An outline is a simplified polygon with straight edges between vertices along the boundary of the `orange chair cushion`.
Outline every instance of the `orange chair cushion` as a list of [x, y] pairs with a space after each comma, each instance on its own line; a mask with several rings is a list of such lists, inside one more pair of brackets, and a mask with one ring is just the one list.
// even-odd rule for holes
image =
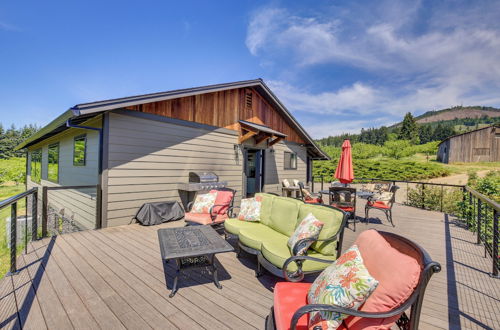
[[306, 203], [317, 204], [321, 204], [322, 202], [323, 201], [319, 198], [313, 198], [307, 199], [306, 197], [305, 202]]
[[[274, 313], [276, 330], [286, 330], [290, 329], [290, 323], [294, 313], [301, 307], [307, 304], [307, 293], [312, 283], [301, 283], [279, 282], [275, 285], [274, 292]], [[297, 330], [308, 330], [308, 316], [305, 315], [299, 319], [297, 326]]]
[[[372, 276], [380, 282], [378, 286], [359, 310], [369, 312], [386, 312], [399, 306], [406, 301], [413, 292], [418, 283], [421, 271], [421, 267], [417, 260], [407, 254], [402, 253], [395, 248], [382, 236], [374, 229], [365, 231], [359, 235], [355, 243], [358, 247], [364, 261], [365, 265]], [[344, 322], [349, 329], [388, 329], [398, 320], [399, 315], [390, 318], [380, 319], [374, 319], [354, 317], [347, 318]]]
[[335, 207], [347, 212], [354, 212], [354, 207], [348, 206], [341, 206], [335, 203], [332, 203], [331, 206]]
[[215, 201], [215, 205], [225, 205], [223, 206], [215, 206], [212, 210], [214, 214], [226, 214], [231, 202], [233, 198], [233, 192], [231, 191], [219, 190], [212, 190], [209, 192], [216, 192], [217, 194]]
[[225, 221], [228, 217], [227, 214], [218, 214], [213, 222], [210, 214], [206, 213], [195, 213], [187, 212], [189, 213], [185, 213], [184, 220], [188, 222], [192, 222], [197, 223], [203, 225], [221, 223]]
[[386, 204], [383, 202], [376, 201], [374, 202], [368, 202], [367, 204], [370, 206], [378, 208], [386, 209], [390, 209], [390, 206]]

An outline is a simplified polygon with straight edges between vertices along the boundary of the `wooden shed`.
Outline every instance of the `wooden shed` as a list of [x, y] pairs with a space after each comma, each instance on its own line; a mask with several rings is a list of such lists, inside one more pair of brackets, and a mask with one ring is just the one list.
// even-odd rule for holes
[[311, 177], [312, 160], [317, 159], [329, 159], [261, 79], [252, 80], [128, 97], [75, 105], [16, 148], [27, 148], [27, 187], [40, 186], [52, 187], [82, 185], [100, 185], [101, 195], [86, 189], [54, 190], [48, 199], [55, 209], [59, 210], [83, 227], [106, 227], [131, 223], [136, 212], [143, 203], [176, 199], [185, 202], [180, 186], [188, 182], [189, 172], [209, 171], [214, 173], [231, 188], [237, 190], [236, 204], [243, 198], [259, 191], [281, 193], [281, 180], [287, 178], [308, 182]]
[[444, 163], [461, 162], [491, 162], [500, 161], [500, 125], [493, 125], [486, 127], [449, 137], [441, 142], [438, 147], [437, 160]]

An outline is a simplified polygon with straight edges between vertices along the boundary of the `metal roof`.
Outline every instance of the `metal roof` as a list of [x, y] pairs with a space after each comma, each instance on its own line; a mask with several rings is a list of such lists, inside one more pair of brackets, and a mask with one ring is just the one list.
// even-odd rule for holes
[[279, 137], [284, 138], [288, 135], [285, 134], [272, 129], [271, 128], [267, 126], [254, 123], [243, 120], [239, 120], [239, 123], [254, 128], [259, 131], [273, 135]]
[[496, 128], [500, 128], [500, 124], [494, 124], [487, 126], [470, 131], [453, 135], [448, 137], [440, 142], [438, 145], [438, 146], [440, 145], [446, 141], [452, 138], [460, 136], [467, 134], [476, 132], [481, 130], [490, 128], [494, 127]]
[[74, 118], [78, 118], [84, 116], [88, 118], [103, 112], [132, 106], [141, 104], [161, 101], [205, 93], [221, 91], [238, 88], [252, 87], [258, 90], [266, 100], [277, 107], [285, 118], [291, 123], [293, 128], [297, 130], [307, 143], [314, 155], [316, 159], [331, 159], [320, 148], [263, 81], [260, 77], [259, 79], [212, 85], [155, 93], [112, 99], [80, 104], [74, 106], [39, 131], [34, 135], [17, 146], [16, 150], [32, 145], [52, 135], [52, 131], [56, 129], [64, 129], [64, 125], [67, 119]]

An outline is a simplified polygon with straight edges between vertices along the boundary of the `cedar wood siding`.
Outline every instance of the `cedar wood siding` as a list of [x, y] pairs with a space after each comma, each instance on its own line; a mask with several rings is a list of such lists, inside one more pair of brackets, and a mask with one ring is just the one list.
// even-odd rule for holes
[[[489, 162], [500, 161], [500, 133], [500, 128], [490, 127], [477, 130], [463, 134], [451, 137], [447, 140], [441, 143], [438, 150], [438, 160], [439, 160], [445, 163], [460, 162]], [[484, 155], [479, 155], [473, 151], [477, 148], [488, 149], [488, 154]], [[496, 132], [499, 132], [499, 137], [497, 137]], [[445, 147], [447, 151], [446, 155], [444, 151]]]
[[[71, 128], [63, 132], [45, 140], [28, 148], [28, 160], [27, 189], [37, 186], [59, 186], [82, 185], [94, 185], [98, 183], [98, 163], [99, 141], [99, 133], [95, 131]], [[80, 190], [70, 190], [48, 191], [48, 197], [49, 205], [59, 210], [64, 209], [65, 216], [73, 220], [83, 229], [91, 229], [95, 228], [96, 215], [96, 198], [95, 189], [82, 189]], [[54, 183], [47, 180], [48, 168], [48, 146], [58, 142], [59, 144], [59, 183]], [[85, 134], [87, 138], [86, 153], [86, 162], [85, 166], [73, 166], [73, 137]], [[41, 181], [40, 185], [31, 181], [31, 152], [42, 148]], [[82, 124], [88, 126], [101, 127], [101, 116]], [[41, 187], [39, 193], [39, 198], [42, 198]]]
[[[238, 132], [204, 125], [196, 126], [187, 121], [174, 123], [163, 120], [158, 116], [141, 118], [123, 113], [110, 113], [109, 120], [108, 164], [107, 187], [107, 226], [115, 226], [131, 223], [139, 207], [146, 202], [173, 200], [180, 200], [177, 183], [187, 183], [189, 171], [213, 171], [218, 175], [220, 181], [228, 181], [228, 186], [237, 191], [235, 205], [239, 205], [243, 191], [243, 153], [235, 154], [234, 145], [238, 143]], [[284, 141], [274, 145], [274, 154], [266, 149], [265, 191], [281, 193], [281, 180], [285, 178], [306, 180], [306, 148], [296, 143]], [[297, 170], [284, 170], [284, 150], [290, 150], [298, 153]], [[253, 146], [250, 140], [245, 146]]]
[[254, 123], [268, 126], [272, 129], [287, 135], [287, 141], [305, 144], [304, 140], [290, 124], [280, 114], [276, 109], [272, 106], [253, 88], [238, 88], [225, 91], [201, 94], [163, 101], [149, 103], [128, 107], [129, 110], [149, 113], [171, 118], [179, 119], [228, 129], [238, 131], [240, 130], [239, 120], [245, 120]]

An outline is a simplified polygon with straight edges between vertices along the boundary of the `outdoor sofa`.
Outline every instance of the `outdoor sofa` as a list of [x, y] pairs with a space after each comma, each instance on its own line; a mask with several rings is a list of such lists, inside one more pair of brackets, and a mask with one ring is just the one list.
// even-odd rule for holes
[[[347, 219], [347, 214], [341, 210], [330, 206], [308, 204], [296, 199], [285, 197], [281, 197], [265, 193], [256, 193], [261, 198], [260, 221], [256, 222], [243, 221], [236, 218], [228, 218], [224, 224], [226, 234], [238, 236], [238, 255], [243, 251], [257, 256], [258, 262], [256, 276], [262, 275], [261, 266], [274, 275], [291, 280], [299, 281], [307, 274], [320, 272], [329, 265], [325, 261], [331, 262], [335, 261], [341, 252], [343, 233]], [[296, 256], [296, 247], [290, 249], [287, 244], [288, 240], [300, 223], [310, 212], [324, 224], [319, 236], [303, 256]], [[296, 245], [300, 244], [300, 240]]]

